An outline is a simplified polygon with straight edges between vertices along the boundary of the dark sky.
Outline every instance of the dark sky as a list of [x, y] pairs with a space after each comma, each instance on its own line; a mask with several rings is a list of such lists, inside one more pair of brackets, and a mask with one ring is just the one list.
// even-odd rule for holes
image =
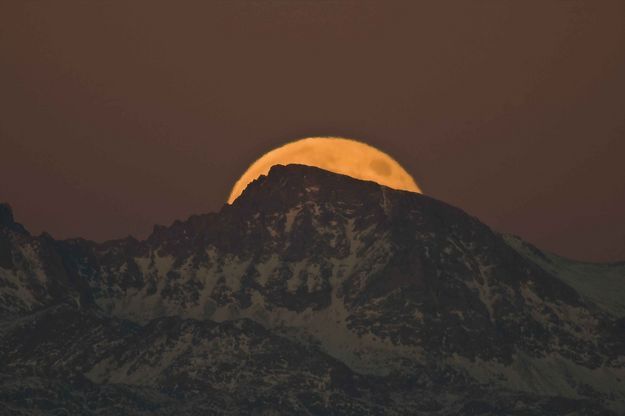
[[465, 209], [499, 231], [515, 233], [549, 251], [584, 260], [625, 260], [625, 1], [341, 1], [9, 1], [0, 2], [0, 199], [12, 204], [18, 220], [36, 233], [46, 230], [58, 238], [81, 236], [95, 240], [148, 235], [154, 223], [166, 224], [193, 214], [219, 210], [237, 177], [262, 153], [292, 139], [317, 135], [338, 135], [360, 139], [394, 156], [415, 178], [427, 194]]

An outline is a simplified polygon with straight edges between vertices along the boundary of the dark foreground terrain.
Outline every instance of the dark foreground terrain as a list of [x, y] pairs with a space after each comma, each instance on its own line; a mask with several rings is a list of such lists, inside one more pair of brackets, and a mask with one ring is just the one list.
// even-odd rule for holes
[[253, 182], [239, 199], [217, 213], [195, 216], [167, 227], [157, 226], [147, 240], [124, 239], [100, 244], [80, 239], [57, 241], [48, 235], [32, 236], [14, 220], [8, 205], [0, 205], [0, 414], [29, 415], [337, 414], [496, 415], [625, 415], [625, 264], [580, 264], [543, 252], [515, 237], [500, 235], [463, 211], [422, 195], [394, 190], [306, 166], [275, 166], [268, 176]]

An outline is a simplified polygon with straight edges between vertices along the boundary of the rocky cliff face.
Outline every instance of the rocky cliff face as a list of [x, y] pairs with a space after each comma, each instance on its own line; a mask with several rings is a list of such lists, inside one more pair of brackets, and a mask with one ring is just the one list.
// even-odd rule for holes
[[571, 262], [543, 252], [514, 237], [500, 235], [458, 209], [422, 195], [394, 190], [306, 166], [275, 166], [268, 175], [252, 183], [241, 197], [218, 213], [195, 216], [166, 228], [157, 226], [147, 241], [128, 239], [98, 244], [82, 240], [57, 241], [48, 236], [33, 237], [14, 221], [7, 206], [0, 210], [0, 353], [6, 358], [0, 366], [0, 401], [13, 411], [62, 406], [87, 414], [110, 409], [109, 397], [130, 413], [176, 413], [393, 414], [605, 414], [625, 412], [625, 264], [596, 265]]

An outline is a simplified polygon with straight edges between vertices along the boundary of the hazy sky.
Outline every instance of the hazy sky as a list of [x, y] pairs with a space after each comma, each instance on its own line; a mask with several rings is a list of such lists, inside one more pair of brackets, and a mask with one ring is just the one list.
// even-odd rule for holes
[[495, 229], [517, 234], [542, 248], [577, 259], [625, 261], [625, 1], [338, 1], [41, 1], [5, 0], [0, 3], [0, 199], [12, 204], [18, 220], [36, 233], [46, 230], [58, 238], [81, 236], [95, 240], [148, 235], [154, 223], [167, 224], [192, 214], [219, 210], [237, 177], [262, 153], [291, 139], [317, 135], [346, 136], [362, 140], [394, 156], [415, 178], [425, 193], [465, 209]]

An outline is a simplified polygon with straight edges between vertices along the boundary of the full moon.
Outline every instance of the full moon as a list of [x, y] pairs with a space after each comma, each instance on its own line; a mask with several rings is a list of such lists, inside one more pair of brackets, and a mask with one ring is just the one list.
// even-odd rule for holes
[[313, 166], [336, 173], [345, 175], [358, 179], [372, 181], [395, 189], [421, 193], [420, 189], [411, 176], [400, 164], [387, 154], [373, 147], [358, 141], [344, 138], [332, 137], [313, 137], [302, 139], [289, 143], [270, 151], [254, 162], [235, 184], [228, 199], [230, 205], [244, 190], [248, 184], [262, 175], [266, 175], [272, 166], [277, 165], [299, 164]]

